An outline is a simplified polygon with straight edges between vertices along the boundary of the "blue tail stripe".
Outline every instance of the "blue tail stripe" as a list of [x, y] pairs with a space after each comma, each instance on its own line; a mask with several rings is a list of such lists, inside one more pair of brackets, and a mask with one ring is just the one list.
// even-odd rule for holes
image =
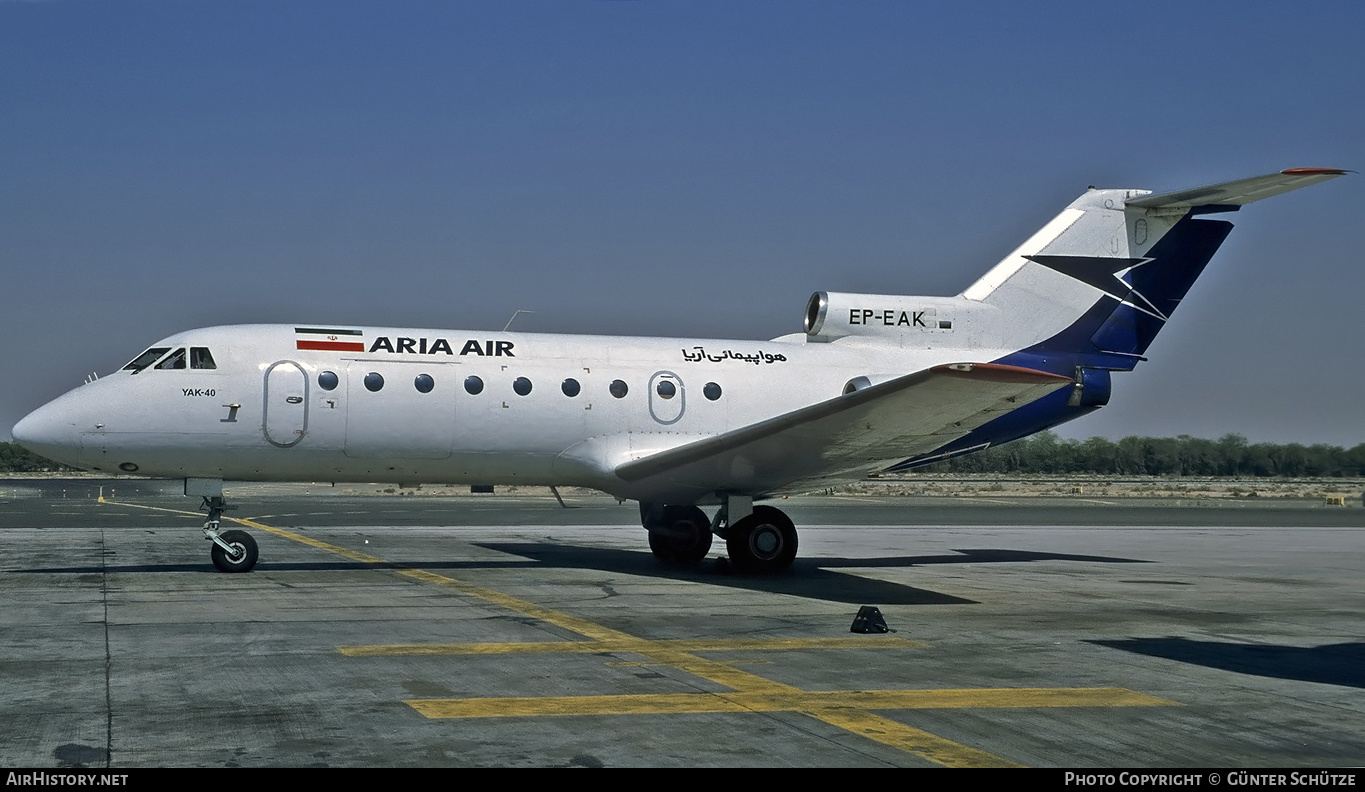
[[[1151, 261], [1130, 271], [1127, 276], [1128, 282], [1167, 318], [1171, 316], [1232, 229], [1232, 224], [1224, 221], [1184, 218], [1150, 252]], [[1144, 353], [1166, 321], [1128, 305], [1120, 305], [1095, 332], [1093, 340], [1097, 349], [1140, 355]]]
[[[1077, 367], [1131, 370], [1166, 322], [1160, 318], [1138, 308], [1106, 294], [1070, 326], [1048, 339], [991, 362], [1034, 368], [1071, 377]], [[1147, 254], [1148, 262], [1131, 268], [1124, 281], [1147, 302], [1167, 317], [1171, 315], [1231, 230], [1232, 225], [1226, 221], [1186, 218], [1177, 223]]]

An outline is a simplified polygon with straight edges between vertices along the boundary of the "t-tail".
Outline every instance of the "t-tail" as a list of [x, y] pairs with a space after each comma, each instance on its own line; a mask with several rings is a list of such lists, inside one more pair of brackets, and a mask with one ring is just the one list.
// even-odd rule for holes
[[1002, 349], [1014, 350], [992, 361], [1072, 377], [1076, 385], [992, 422], [934, 454], [896, 466], [911, 467], [1020, 437], [1078, 417], [1109, 402], [1111, 372], [1133, 370], [1234, 226], [1229, 222], [1209, 216], [1238, 211], [1245, 204], [1341, 176], [1348, 171], [1325, 168], [1295, 168], [1252, 178], [1162, 194], [1142, 190], [1090, 189], [957, 298], [966, 313], [991, 326]]

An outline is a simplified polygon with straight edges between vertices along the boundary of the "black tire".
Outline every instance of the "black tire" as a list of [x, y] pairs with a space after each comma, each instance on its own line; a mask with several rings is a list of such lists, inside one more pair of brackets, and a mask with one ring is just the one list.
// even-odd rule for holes
[[256, 542], [247, 532], [236, 530], [224, 531], [219, 535], [221, 539], [240, 553], [236, 558], [232, 557], [215, 542], [211, 547], [211, 558], [216, 568], [222, 572], [231, 573], [249, 572], [258, 561], [258, 548]]
[[648, 535], [650, 549], [658, 559], [666, 563], [687, 565], [697, 563], [704, 559], [710, 551], [712, 543], [710, 521], [698, 506], [666, 506], [663, 512], [663, 523], [655, 530], [650, 530]]
[[795, 559], [798, 547], [797, 531], [791, 520], [781, 510], [768, 506], [755, 506], [752, 514], [727, 529], [727, 549], [731, 564], [743, 574], [776, 574], [786, 571]]

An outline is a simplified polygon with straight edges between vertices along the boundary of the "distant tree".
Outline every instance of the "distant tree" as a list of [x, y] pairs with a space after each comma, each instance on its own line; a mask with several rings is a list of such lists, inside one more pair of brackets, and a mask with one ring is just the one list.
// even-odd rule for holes
[[1257, 443], [1252, 445], [1241, 434], [1227, 434], [1215, 441], [1186, 435], [1173, 438], [1127, 436], [1116, 442], [1098, 436], [1082, 441], [1062, 439], [1049, 430], [976, 453], [956, 457], [923, 469], [932, 472], [1037, 474], [1086, 473], [1104, 475], [1156, 475], [1179, 476], [1333, 477], [1365, 475], [1365, 443], [1348, 450], [1324, 444], [1317, 445]]
[[1119, 473], [1118, 452], [1117, 446], [1106, 438], [1098, 437], [1092, 437], [1081, 444], [1077, 461], [1079, 470], [1096, 473], [1107, 474]]
[[1240, 476], [1248, 462], [1248, 443], [1245, 436], [1233, 433], [1229, 433], [1220, 438], [1216, 445], [1216, 452], [1219, 463], [1219, 475]]

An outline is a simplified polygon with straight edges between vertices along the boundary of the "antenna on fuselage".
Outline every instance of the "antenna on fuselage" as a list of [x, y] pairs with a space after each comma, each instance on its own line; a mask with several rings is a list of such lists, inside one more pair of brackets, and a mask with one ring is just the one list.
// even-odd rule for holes
[[536, 312], [532, 310], [522, 309], [517, 309], [504, 327], [503, 332], [507, 332], [511, 325], [518, 315], [525, 313], [531, 314]]

